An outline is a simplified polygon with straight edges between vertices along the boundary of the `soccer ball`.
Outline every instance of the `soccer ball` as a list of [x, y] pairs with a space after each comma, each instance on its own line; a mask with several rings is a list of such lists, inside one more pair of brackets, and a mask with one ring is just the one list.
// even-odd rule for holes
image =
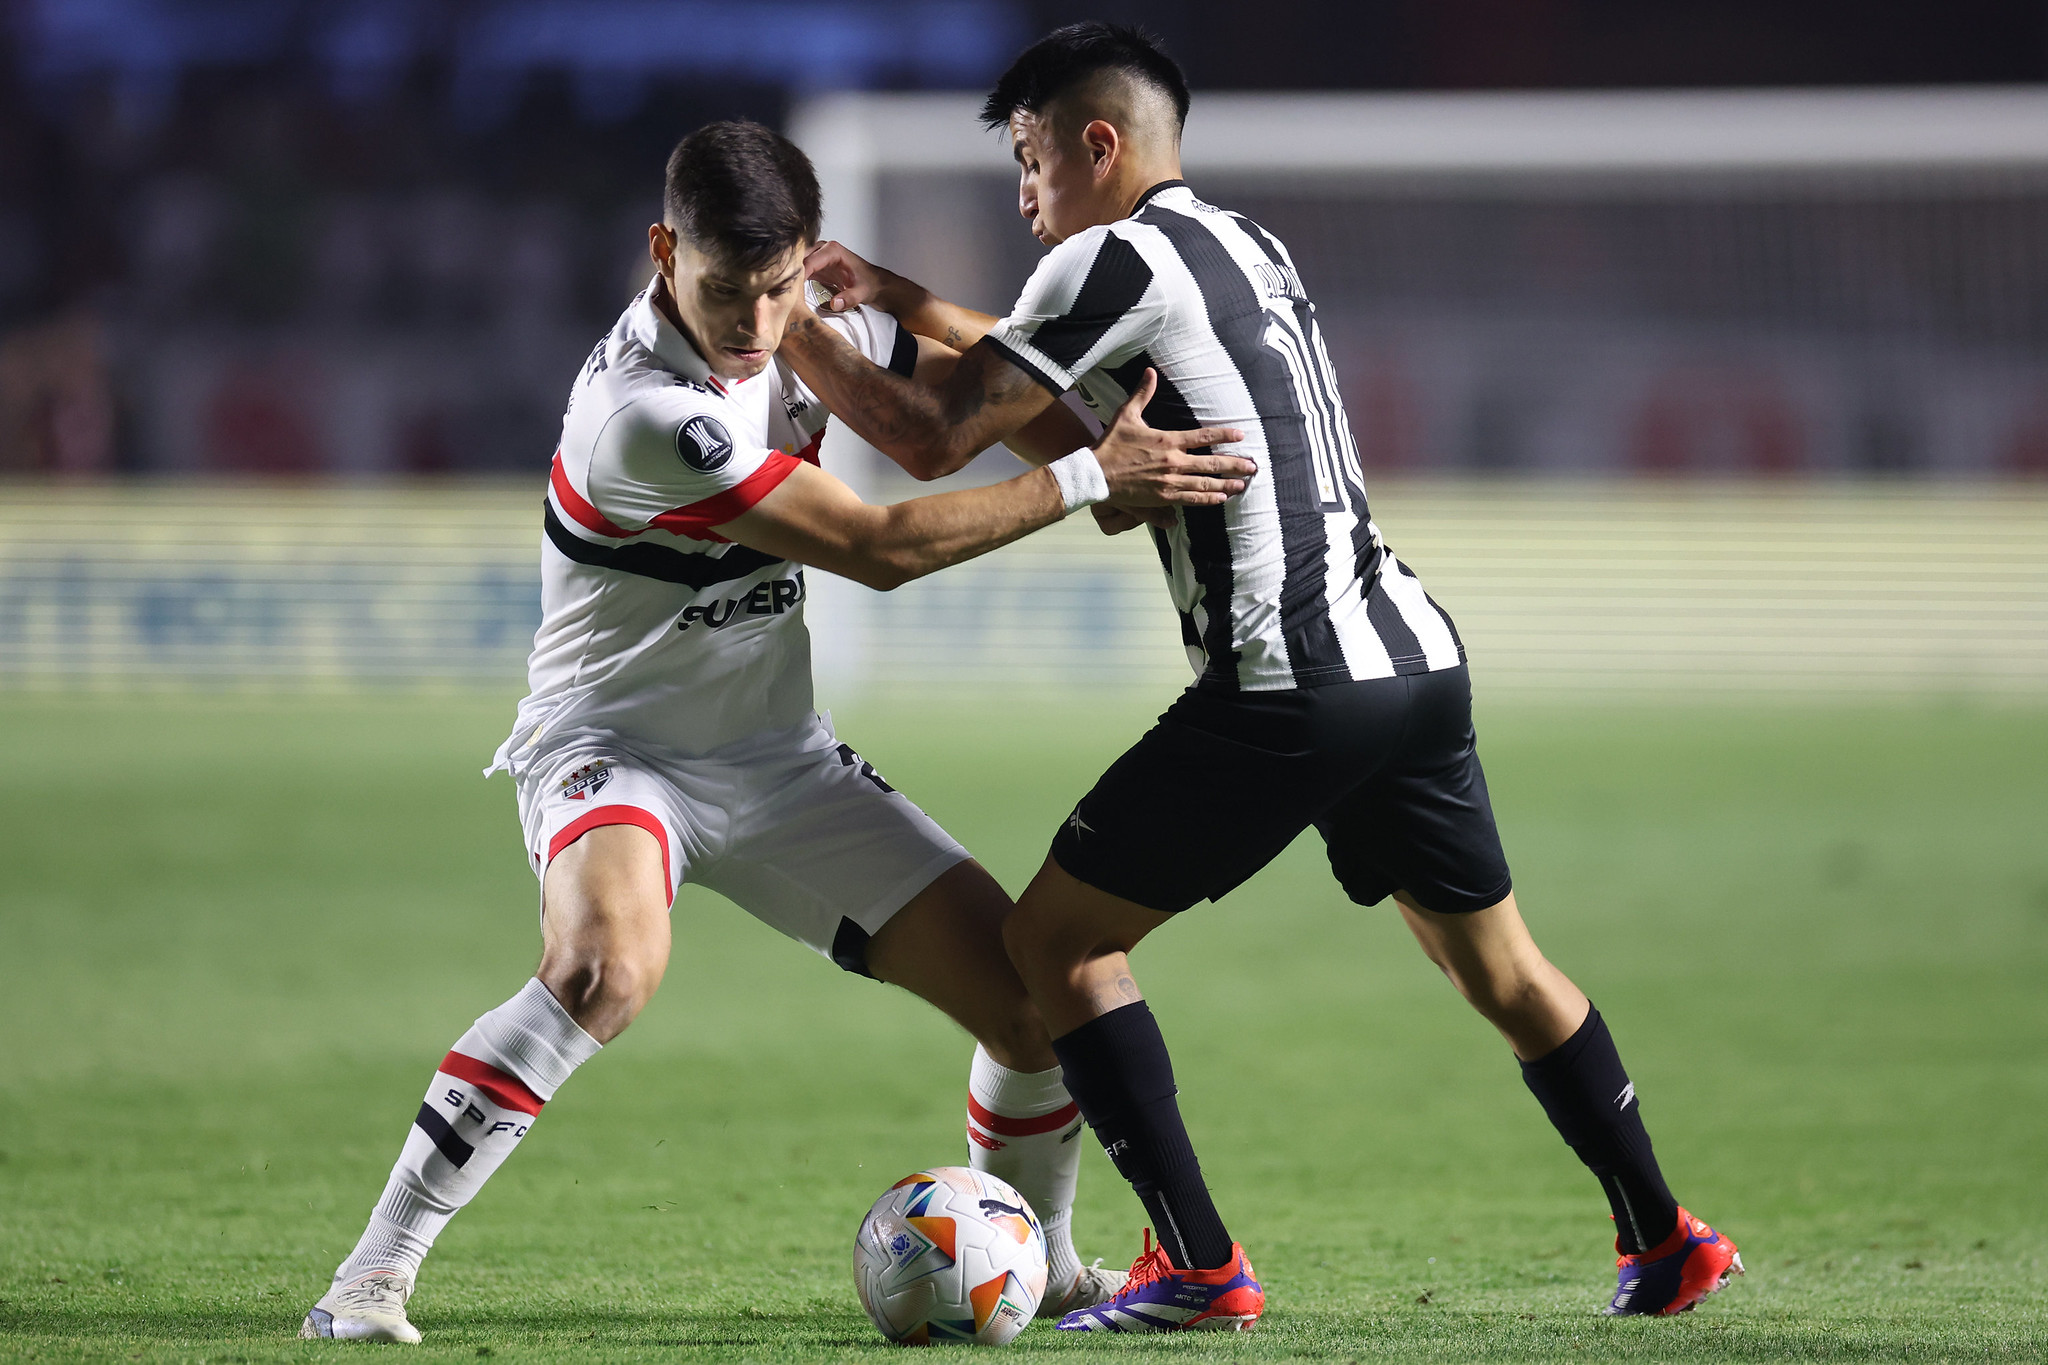
[[918, 1172], [897, 1182], [875, 1202], [861, 1223], [855, 1244], [854, 1269], [859, 1300], [878, 1329], [893, 1342], [921, 1345], [945, 1340], [1005, 1345], [1030, 1322], [1045, 1290], [1048, 1257], [1042, 1227], [1025, 1199], [1003, 1180], [968, 1168], [940, 1167]]

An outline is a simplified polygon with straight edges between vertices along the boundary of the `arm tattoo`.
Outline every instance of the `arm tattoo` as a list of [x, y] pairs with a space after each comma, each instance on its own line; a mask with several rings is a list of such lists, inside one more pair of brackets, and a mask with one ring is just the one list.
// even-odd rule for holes
[[[802, 343], [819, 343], [814, 359], [828, 370], [835, 393], [822, 395], [859, 433], [878, 443], [916, 440], [952, 447], [962, 429], [989, 408], [998, 408], [1027, 394], [1035, 381], [989, 347], [970, 346], [944, 384], [931, 389], [867, 361], [847, 342], [829, 333], [813, 315], [793, 319], [787, 332]], [[989, 431], [976, 449], [1011, 433]]]
[[1031, 378], [989, 347], [978, 344], [967, 350], [940, 392], [945, 400], [947, 418], [957, 425], [978, 414], [987, 406], [999, 407], [1028, 393], [1035, 383]]
[[954, 325], [948, 325], [945, 338], [946, 344], [957, 350], [963, 349], [962, 345], [963, 337], [958, 327]]

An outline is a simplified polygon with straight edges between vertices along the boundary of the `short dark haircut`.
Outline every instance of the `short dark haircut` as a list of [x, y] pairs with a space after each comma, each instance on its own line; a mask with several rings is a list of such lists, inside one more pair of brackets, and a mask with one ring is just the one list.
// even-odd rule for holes
[[1092, 20], [1059, 28], [1025, 50], [1000, 78], [984, 104], [980, 119], [991, 128], [1005, 127], [1015, 112], [1041, 113], [1049, 103], [1099, 71], [1112, 70], [1125, 73], [1173, 99], [1179, 127], [1184, 125], [1191, 101], [1184, 74], [1154, 36], [1139, 27]]
[[745, 269], [761, 270], [797, 244], [818, 240], [821, 215], [821, 194], [814, 168], [803, 152], [781, 134], [749, 120], [713, 122], [689, 134], [676, 146], [667, 163], [664, 200], [665, 220], [685, 239], [700, 250]]

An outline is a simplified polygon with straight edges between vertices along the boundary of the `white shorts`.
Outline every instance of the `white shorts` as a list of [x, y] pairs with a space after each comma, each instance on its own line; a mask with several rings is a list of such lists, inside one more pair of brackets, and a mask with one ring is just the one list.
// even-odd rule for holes
[[552, 858], [593, 828], [622, 823], [643, 827], [660, 842], [671, 899], [685, 881], [719, 892], [765, 923], [852, 971], [865, 974], [867, 940], [903, 906], [969, 853], [837, 737], [822, 718], [763, 740], [735, 758], [676, 760], [653, 759], [613, 737], [583, 732], [565, 738], [518, 773], [519, 814], [532, 868], [541, 877]]

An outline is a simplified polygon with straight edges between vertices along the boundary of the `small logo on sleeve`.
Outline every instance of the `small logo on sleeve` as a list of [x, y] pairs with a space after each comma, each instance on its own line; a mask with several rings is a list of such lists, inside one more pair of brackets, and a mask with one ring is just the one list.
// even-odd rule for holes
[[698, 414], [686, 420], [679, 427], [675, 437], [678, 456], [685, 465], [698, 472], [708, 474], [717, 472], [729, 463], [733, 455], [733, 444], [725, 428], [717, 419], [705, 414]]

